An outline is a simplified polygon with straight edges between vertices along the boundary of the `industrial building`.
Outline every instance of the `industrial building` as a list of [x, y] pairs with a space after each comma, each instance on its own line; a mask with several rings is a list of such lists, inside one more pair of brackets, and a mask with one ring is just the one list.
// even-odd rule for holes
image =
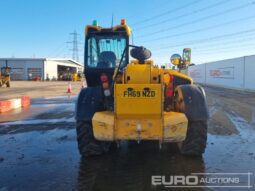
[[5, 67], [7, 66], [11, 68], [11, 79], [14, 80], [62, 80], [65, 75], [74, 73], [78, 73], [83, 72], [83, 65], [73, 60], [69, 59], [62, 59], [42, 58], [0, 58], [0, 68]]

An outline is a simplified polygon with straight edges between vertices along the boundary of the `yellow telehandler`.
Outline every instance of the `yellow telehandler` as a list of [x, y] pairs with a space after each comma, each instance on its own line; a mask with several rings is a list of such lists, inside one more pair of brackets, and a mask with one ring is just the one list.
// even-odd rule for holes
[[[85, 42], [85, 77], [88, 87], [83, 89], [79, 94], [76, 105], [76, 124], [78, 147], [81, 155], [84, 157], [106, 153], [109, 149], [111, 144], [117, 141], [128, 140], [135, 140], [139, 141], [153, 140], [158, 141], [160, 145], [166, 142], [173, 142], [178, 143], [181, 153], [185, 155], [202, 155], [206, 149], [208, 111], [204, 91], [202, 87], [193, 84], [193, 80], [188, 76], [179, 71], [186, 68], [190, 64], [191, 50], [186, 47], [183, 51], [183, 55], [175, 54], [171, 57], [170, 61], [180, 69], [178, 71], [159, 67], [150, 59], [151, 53], [148, 49], [138, 46], [130, 45], [129, 38], [131, 34], [131, 30], [124, 19], [120, 25], [109, 28], [105, 28], [98, 26], [96, 21], [86, 27], [85, 33], [86, 37]], [[134, 58], [130, 61], [130, 56]]]

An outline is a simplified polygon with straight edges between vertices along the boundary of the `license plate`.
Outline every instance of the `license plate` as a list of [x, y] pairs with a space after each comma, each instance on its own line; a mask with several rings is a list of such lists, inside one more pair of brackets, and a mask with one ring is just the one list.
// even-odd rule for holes
[[136, 90], [125, 90], [127, 91], [123, 91], [123, 97], [126, 98], [155, 98], [157, 95], [155, 90], [142, 90], [144, 91]]

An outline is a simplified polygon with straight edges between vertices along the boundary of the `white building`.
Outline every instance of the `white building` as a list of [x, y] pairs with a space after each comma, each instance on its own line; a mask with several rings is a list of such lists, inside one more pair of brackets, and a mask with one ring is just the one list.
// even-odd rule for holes
[[0, 68], [7, 66], [11, 68], [11, 79], [14, 80], [31, 80], [37, 77], [41, 79], [42, 80], [50, 79], [50, 80], [54, 79], [58, 79], [59, 75], [64, 72], [68, 71], [72, 73], [84, 72], [83, 71], [83, 65], [73, 60], [67, 59], [60, 59], [40, 58], [0, 58]]

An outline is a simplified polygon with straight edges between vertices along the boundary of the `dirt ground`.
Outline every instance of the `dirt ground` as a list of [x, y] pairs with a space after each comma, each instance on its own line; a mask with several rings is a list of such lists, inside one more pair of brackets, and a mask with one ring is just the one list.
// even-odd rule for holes
[[[80, 92], [80, 82], [72, 83], [74, 93], [70, 96], [66, 94], [67, 82], [29, 82], [23, 85], [16, 81], [10, 90], [1, 89], [1, 98], [7, 96], [7, 91], [12, 92], [12, 97], [22, 94], [27, 90], [19, 88], [19, 84], [28, 90], [32, 100], [32, 105], [28, 108], [0, 114], [0, 191], [69, 190], [100, 190], [104, 191], [131, 190], [143, 191], [154, 190], [172, 190], [211, 191], [254, 190], [255, 178], [255, 93], [214, 87], [205, 87], [210, 115], [208, 130], [207, 148], [202, 158], [188, 158], [181, 155], [175, 144], [164, 144], [160, 150], [157, 142], [145, 142], [137, 143], [121, 142], [120, 147], [105, 155], [86, 159], [80, 158], [77, 147], [74, 112], [77, 96], [73, 94]], [[240, 173], [240, 183], [244, 187], [234, 188], [218, 188], [212, 187], [208, 188], [209, 184], [201, 185], [205, 187], [181, 189], [151, 186], [151, 175], [189, 175], [193, 173], [202, 173], [205, 177], [210, 178], [210, 173]], [[250, 176], [250, 184], [246, 178]], [[2, 95], [2, 90], [6, 95]]]
[[231, 117], [233, 116], [237, 117], [239, 121], [241, 121], [255, 125], [255, 93], [236, 90], [227, 89], [215, 87], [206, 87], [207, 101], [210, 113], [209, 128], [209, 132], [213, 134], [227, 135], [228, 134], [237, 134], [237, 130]]
[[[15, 98], [26, 95], [26, 96], [30, 96], [32, 98], [44, 97], [61, 96], [70, 95], [74, 95], [78, 94], [82, 86], [87, 84], [82, 82], [77, 82], [57, 81], [11, 81], [11, 86], [10, 88], [2, 87], [0, 89], [0, 100]], [[66, 93], [69, 86], [69, 82], [71, 84], [72, 92], [73, 93]]]

